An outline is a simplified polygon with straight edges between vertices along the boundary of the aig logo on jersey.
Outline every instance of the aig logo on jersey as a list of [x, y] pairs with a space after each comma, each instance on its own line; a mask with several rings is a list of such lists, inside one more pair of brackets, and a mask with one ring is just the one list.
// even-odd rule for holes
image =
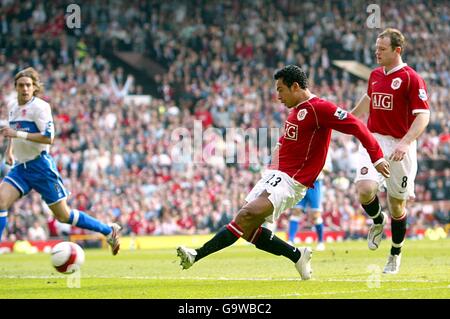
[[400, 88], [402, 81], [399, 77], [392, 79], [391, 88], [394, 90], [398, 90], [396, 89]]
[[285, 139], [297, 141], [298, 135], [298, 125], [290, 123], [291, 122], [286, 121], [285, 126]]
[[374, 109], [388, 110], [392, 110], [393, 106], [393, 95], [389, 94], [374, 92], [371, 97], [372, 103]]
[[304, 120], [307, 114], [308, 113], [306, 109], [301, 109], [297, 114], [297, 119], [300, 121]]

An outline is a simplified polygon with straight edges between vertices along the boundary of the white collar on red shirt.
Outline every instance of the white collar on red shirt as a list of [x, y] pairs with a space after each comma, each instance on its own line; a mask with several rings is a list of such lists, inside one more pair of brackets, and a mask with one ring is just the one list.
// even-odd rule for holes
[[389, 75], [397, 71], [406, 66], [408, 65], [406, 63], [402, 63], [397, 66], [393, 68], [389, 71], [386, 74], [385, 68], [383, 68], [383, 71], [385, 75]]
[[309, 98], [306, 100], [298, 104], [295, 108], [299, 107], [301, 105], [306, 102], [307, 102], [316, 97], [316, 95], [312, 94], [311, 94]]

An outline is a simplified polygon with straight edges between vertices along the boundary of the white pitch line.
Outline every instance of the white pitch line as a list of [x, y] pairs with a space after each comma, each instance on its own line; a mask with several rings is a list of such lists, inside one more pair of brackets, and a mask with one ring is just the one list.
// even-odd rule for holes
[[[81, 279], [118, 279], [141, 280], [181, 280], [204, 281], [268, 281], [272, 282], [277, 281], [288, 281], [301, 282], [300, 278], [296, 277], [290, 278], [238, 278], [216, 277], [191, 277], [183, 276], [179, 277], [173, 276], [100, 276], [102, 275], [96, 276], [89, 275], [85, 276], [81, 273]], [[63, 279], [69, 277], [64, 275], [46, 276], [24, 275], [25, 276], [9, 275], [0, 275], [0, 279]], [[381, 279], [380, 282], [383, 283], [441, 283], [447, 281], [419, 279], [393, 279], [385, 280]], [[353, 283], [362, 282], [367, 282], [367, 279], [334, 278], [322, 279], [317, 279], [313, 278], [310, 282], [349, 282]]]

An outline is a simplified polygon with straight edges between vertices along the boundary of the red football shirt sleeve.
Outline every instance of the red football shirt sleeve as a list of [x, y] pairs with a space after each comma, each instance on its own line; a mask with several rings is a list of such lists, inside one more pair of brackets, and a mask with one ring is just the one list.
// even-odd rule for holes
[[283, 144], [284, 139], [284, 135], [281, 135], [278, 141], [278, 144], [281, 145]]
[[337, 107], [331, 103], [326, 103], [317, 108], [319, 114], [318, 115], [319, 125], [325, 127], [336, 130], [343, 133], [355, 136], [366, 149], [371, 159], [372, 163], [375, 163], [383, 157], [384, 155], [380, 146], [377, 141], [368, 129], [364, 123], [350, 113], [339, 107]]
[[413, 114], [424, 112], [429, 112], [429, 106], [427, 101], [428, 99], [428, 94], [425, 82], [418, 74], [414, 73], [410, 73], [410, 81], [408, 93], [408, 96]]

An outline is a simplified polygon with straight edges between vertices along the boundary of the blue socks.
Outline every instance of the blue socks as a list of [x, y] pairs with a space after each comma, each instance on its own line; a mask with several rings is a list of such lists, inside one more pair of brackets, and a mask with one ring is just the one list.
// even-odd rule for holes
[[[296, 217], [291, 218], [289, 222], [288, 236], [288, 240], [293, 243], [299, 226], [299, 219], [300, 218]], [[318, 239], [318, 243], [324, 242], [323, 241], [323, 219], [319, 217], [316, 221], [315, 225], [315, 229]]]
[[106, 235], [110, 234], [112, 230], [111, 227], [103, 223], [92, 217], [84, 212], [75, 209], [71, 209], [70, 215], [68, 223], [81, 228], [99, 232], [106, 236]]
[[315, 227], [316, 233], [318, 237], [318, 243], [324, 242], [323, 241], [323, 222], [320, 223], [316, 224], [315, 223]]
[[288, 240], [293, 243], [294, 243], [295, 236], [298, 230], [299, 220], [299, 218], [297, 217], [291, 217], [290, 221], [289, 221]]
[[1, 242], [3, 231], [7, 224], [8, 212], [7, 210], [0, 210], [0, 240]]

